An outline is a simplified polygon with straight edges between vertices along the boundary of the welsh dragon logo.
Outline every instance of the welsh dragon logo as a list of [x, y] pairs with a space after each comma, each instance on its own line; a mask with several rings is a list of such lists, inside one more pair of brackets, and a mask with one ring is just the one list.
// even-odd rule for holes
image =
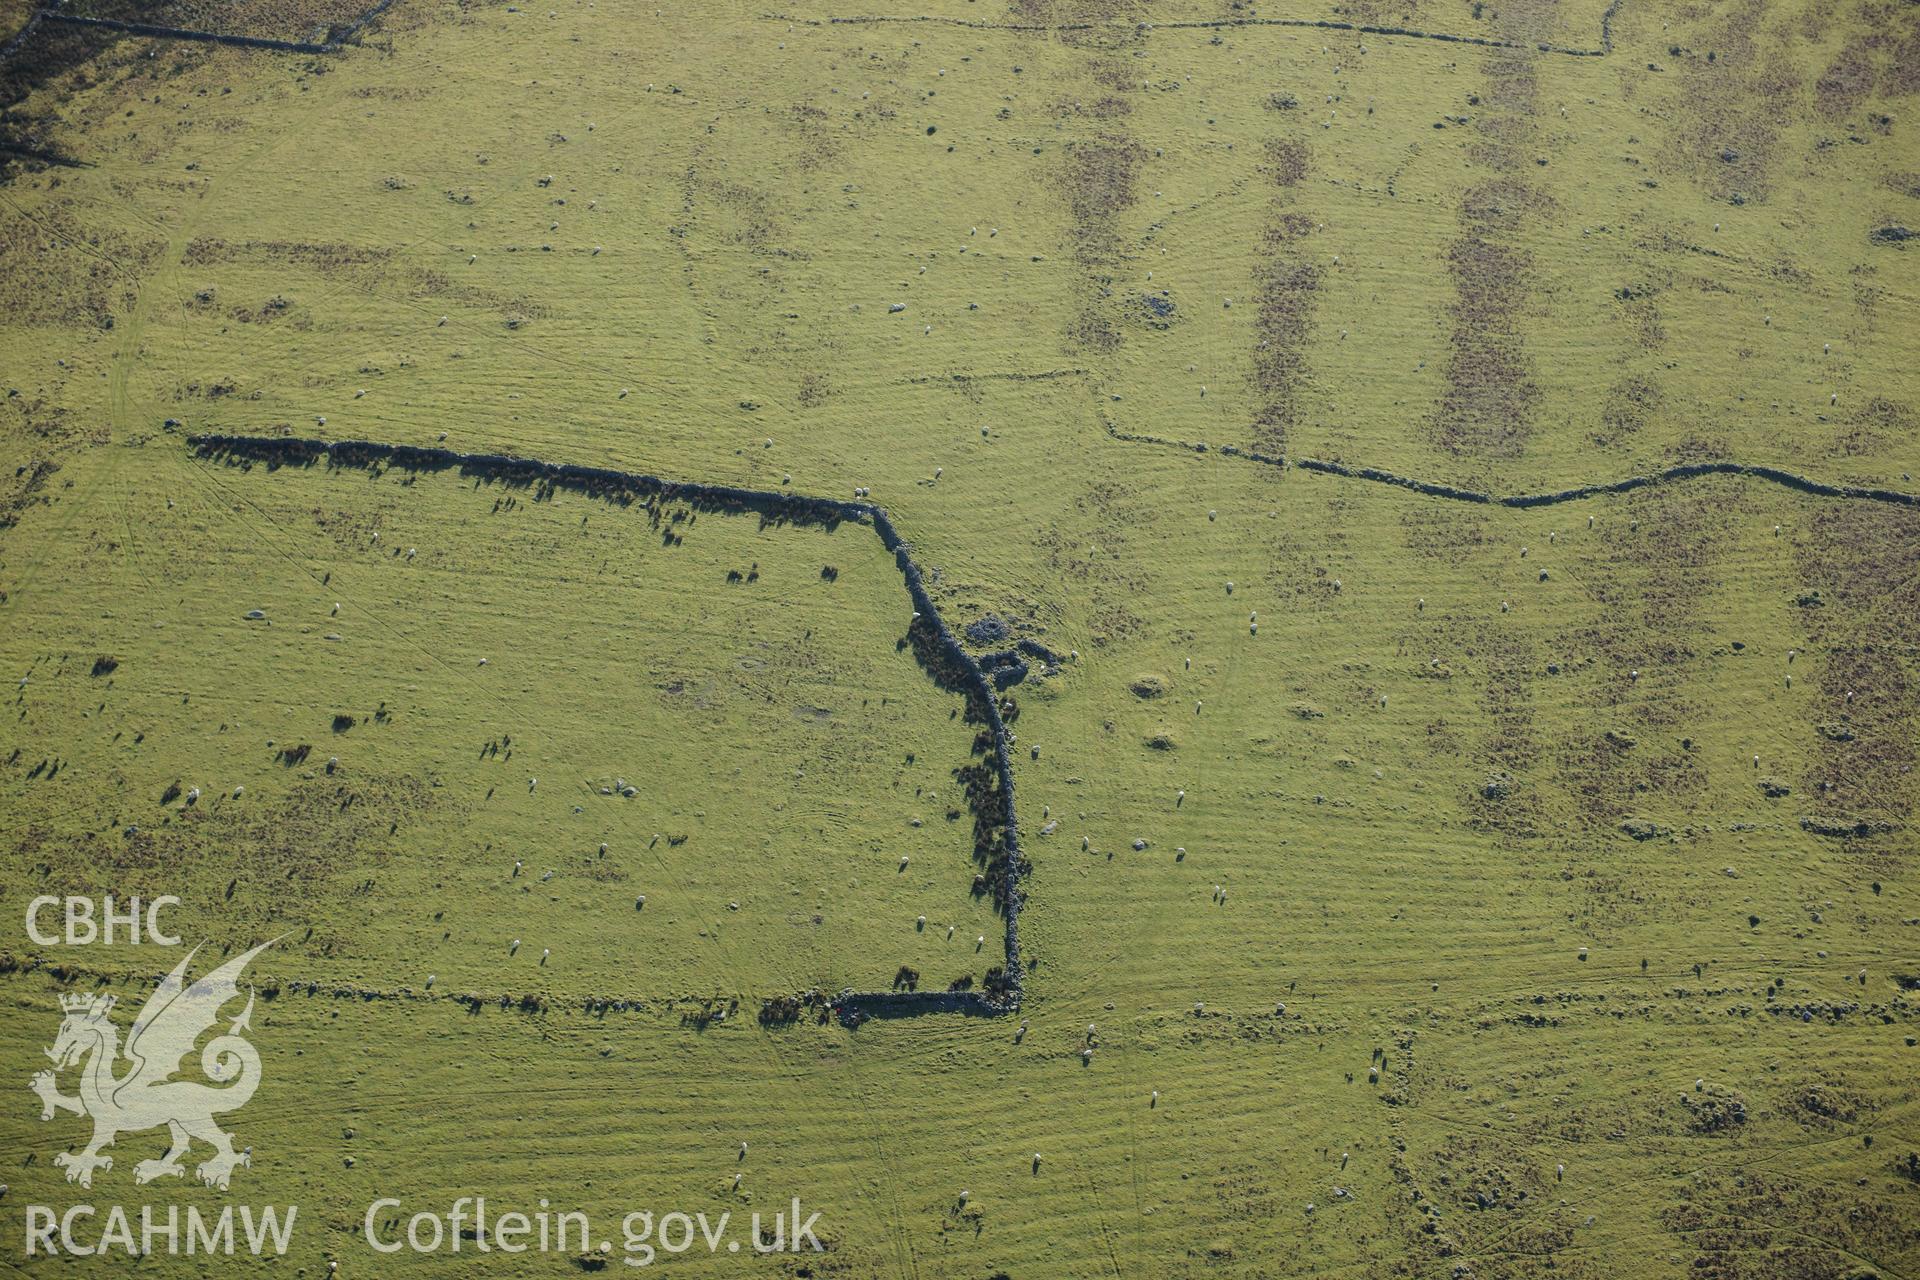
[[[231, 1137], [212, 1118], [244, 1106], [258, 1087], [262, 1062], [247, 1038], [254, 1002], [251, 989], [245, 1010], [199, 1054], [201, 1069], [213, 1085], [173, 1078], [202, 1035], [216, 1024], [222, 1007], [237, 997], [240, 974], [271, 940], [235, 958], [188, 985], [184, 976], [198, 946], [160, 982], [132, 1024], [124, 1050], [111, 1018], [115, 997], [74, 993], [60, 997], [64, 1018], [48, 1055], [56, 1067], [34, 1074], [30, 1086], [42, 1101], [41, 1120], [50, 1120], [59, 1109], [92, 1118], [93, 1138], [82, 1151], [57, 1154], [53, 1163], [65, 1169], [67, 1180], [89, 1188], [95, 1169], [112, 1169], [112, 1157], [101, 1153], [119, 1134], [167, 1126], [172, 1142], [163, 1157], [139, 1161], [133, 1172], [138, 1185], [167, 1176], [185, 1176], [180, 1161], [195, 1139], [214, 1147], [212, 1156], [197, 1166], [196, 1173], [205, 1184], [227, 1190], [233, 1168], [251, 1163], [248, 1152], [235, 1152]], [[80, 1067], [77, 1097], [58, 1093], [57, 1073]], [[122, 1057], [130, 1064], [123, 1074], [115, 1074]]]

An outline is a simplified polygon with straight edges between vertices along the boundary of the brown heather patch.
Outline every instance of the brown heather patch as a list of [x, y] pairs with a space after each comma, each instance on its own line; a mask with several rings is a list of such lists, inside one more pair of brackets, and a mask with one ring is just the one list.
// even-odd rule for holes
[[1556, 772], [1583, 815], [1597, 826], [1610, 828], [1639, 808], [1639, 798], [1652, 794], [1682, 805], [1705, 794], [1706, 766], [1679, 744], [1698, 709], [1681, 697], [1679, 685], [1661, 684], [1658, 697], [1635, 696], [1630, 671], [1641, 668], [1649, 679], [1666, 680], [1664, 673], [1683, 671], [1698, 658], [1691, 639], [1700, 626], [1699, 605], [1715, 583], [1742, 500], [1731, 486], [1716, 484], [1689, 489], [1673, 486], [1638, 491], [1599, 530], [1605, 554], [1583, 570], [1583, 585], [1602, 607], [1594, 619], [1555, 634], [1546, 658], [1567, 671], [1589, 663], [1609, 676], [1584, 716], [1576, 717], [1554, 749]]
[[1817, 110], [1829, 119], [1836, 119], [1853, 111], [1871, 92], [1877, 77], [1864, 39], [1856, 37], [1845, 46], [1816, 80], [1814, 86], [1814, 99]]
[[1848, 1280], [1888, 1272], [1884, 1267], [1862, 1268], [1858, 1259], [1910, 1259], [1920, 1247], [1920, 1226], [1904, 1204], [1880, 1191], [1835, 1182], [1795, 1179], [1792, 1175], [1751, 1163], [1737, 1170], [1710, 1170], [1672, 1182], [1673, 1205], [1657, 1214], [1660, 1225], [1674, 1236], [1670, 1248], [1689, 1258], [1685, 1273], [1694, 1280]]
[[1777, 54], [1762, 60], [1756, 35], [1768, 18], [1763, 0], [1744, 0], [1698, 37], [1699, 46], [1716, 52], [1715, 60], [1683, 59], [1676, 64], [1676, 91], [1673, 107], [1674, 128], [1668, 146], [1670, 162], [1713, 199], [1763, 200], [1771, 193], [1771, 168], [1779, 140], [1780, 122], [1791, 117], [1800, 104], [1801, 80], [1791, 61]]
[[1305, 383], [1304, 347], [1311, 330], [1315, 296], [1322, 273], [1317, 266], [1291, 257], [1266, 261], [1256, 272], [1257, 305], [1256, 330], [1259, 336], [1253, 355], [1255, 389], [1260, 406], [1254, 424], [1254, 442], [1265, 452], [1284, 453], [1290, 429], [1298, 418], [1298, 397]]
[[1910, 825], [1920, 794], [1914, 770], [1920, 750], [1920, 567], [1920, 512], [1866, 503], [1825, 503], [1794, 549], [1804, 585], [1798, 595], [1803, 624], [1819, 658], [1814, 688], [1820, 706], [1808, 717], [1817, 727], [1817, 760], [1804, 782], [1809, 808], [1827, 818]]
[[1531, 429], [1531, 417], [1540, 396], [1517, 324], [1528, 293], [1531, 261], [1526, 251], [1501, 244], [1471, 230], [1447, 251], [1447, 267], [1456, 295], [1449, 311], [1453, 323], [1445, 372], [1446, 386], [1433, 422], [1437, 443], [1452, 453], [1507, 459], [1521, 454]]
[[[1147, 17], [1147, 12], [1138, 4], [1120, 0], [1009, 0], [1008, 21], [1014, 24], [1060, 27], [1054, 34], [1063, 45], [1074, 48], [1109, 48], [1138, 41], [1141, 37], [1132, 24]], [[1083, 24], [1092, 29], [1072, 29]]]
[[183, 892], [182, 885], [209, 880], [203, 899], [221, 904], [218, 917], [239, 937], [262, 925], [301, 923], [315, 904], [340, 901], [347, 887], [338, 882], [343, 874], [363, 879], [385, 864], [396, 829], [410, 825], [437, 803], [429, 785], [414, 778], [361, 778], [351, 783], [316, 773], [264, 806], [224, 804], [215, 797], [181, 810], [177, 800], [164, 810], [151, 795], [134, 834], [88, 832], [70, 835], [28, 823], [12, 842], [16, 865], [45, 848], [60, 851], [48, 861], [47, 892], [84, 894], [110, 891], [122, 896]]
[[832, 393], [831, 385], [825, 374], [817, 371], [809, 371], [801, 374], [798, 383], [795, 396], [796, 403], [803, 408], [814, 408], [824, 403]]
[[786, 135], [789, 155], [799, 171], [805, 172], [827, 166], [840, 156], [840, 143], [829, 113], [820, 107], [807, 103], [796, 103], [782, 116], [775, 117], [777, 123]]
[[1868, 643], [1830, 649], [1823, 652], [1817, 690], [1821, 703], [1816, 762], [1803, 782], [1808, 810], [1848, 825], [1857, 820], [1905, 827], [1912, 821], [1915, 805], [1915, 734], [1920, 732], [1920, 703], [1908, 659]]
[[1134, 107], [1130, 100], [1111, 94], [1092, 99], [1058, 99], [1052, 109], [1052, 114], [1059, 119], [1083, 119], [1099, 121], [1110, 121], [1130, 115]]
[[1563, 744], [1557, 753], [1555, 776], [1565, 786], [1582, 811], [1599, 828], [1610, 829], [1639, 810], [1646, 796], [1658, 796], [1662, 805], [1686, 805], [1704, 795], [1708, 778], [1706, 767], [1672, 741], [1649, 743], [1638, 739], [1638, 735], [1611, 729], [1588, 731]]
[[1855, 457], [1879, 453], [1891, 441], [1908, 441], [1920, 434], [1920, 418], [1911, 407], [1877, 395], [1846, 416], [1836, 435], [1833, 448], [1844, 456]]
[[718, 242], [758, 253], [775, 250], [784, 230], [777, 201], [767, 193], [744, 184], [706, 176], [695, 167], [685, 175], [684, 190], [688, 204], [708, 235]]
[[1656, 385], [1643, 377], [1628, 377], [1617, 382], [1611, 387], [1601, 408], [1599, 428], [1592, 437], [1596, 446], [1607, 447], [1623, 444], [1638, 432], [1661, 406], [1662, 394]]
[[1112, 314], [1113, 292], [1110, 279], [1100, 270], [1119, 257], [1121, 247], [1113, 216], [1135, 203], [1137, 177], [1146, 155], [1145, 149], [1126, 135], [1107, 133], [1075, 144], [1064, 158], [1061, 184], [1071, 220], [1070, 241], [1076, 262], [1093, 270], [1085, 286], [1088, 296], [1068, 330], [1069, 342], [1081, 351], [1106, 355], [1118, 349], [1124, 339]]
[[1509, 0], [1497, 7], [1487, 6], [1496, 37], [1517, 43], [1520, 48], [1496, 51], [1491, 55], [1490, 64], [1497, 68], [1509, 64], [1517, 68], [1531, 68], [1536, 57], [1535, 46], [1552, 39], [1559, 14], [1558, 0]]
[[1092, 80], [1104, 88], [1117, 93], [1129, 92], [1137, 86], [1139, 78], [1123, 60], [1110, 57], [1100, 57], [1088, 60], [1087, 73]]
[[[1493, 51], [1483, 59], [1486, 83], [1474, 123], [1479, 139], [1468, 148], [1470, 163], [1493, 173], [1465, 190], [1461, 199], [1462, 235], [1446, 250], [1446, 266], [1453, 288], [1444, 389], [1430, 421], [1431, 436], [1447, 452], [1486, 461], [1513, 458], [1523, 453], [1540, 396], [1519, 327], [1531, 286], [1531, 258], [1524, 249], [1504, 241], [1530, 218], [1551, 210], [1551, 201], [1515, 176], [1535, 135], [1532, 115], [1536, 102], [1535, 55], [1530, 48]], [[1553, 6], [1524, 0], [1495, 12], [1495, 33], [1530, 46], [1552, 30]]]
[[1067, 153], [1062, 176], [1066, 200], [1075, 223], [1074, 235], [1077, 242], [1110, 239], [1112, 215], [1131, 206], [1136, 199], [1135, 182], [1146, 155], [1144, 148], [1125, 135], [1103, 135], [1077, 144]]
[[1651, 296], [1641, 296], [1620, 302], [1618, 306], [1620, 318], [1636, 345], [1644, 351], [1656, 351], [1664, 347], [1667, 335], [1661, 322], [1660, 313]]
[[1310, 150], [1304, 141], [1288, 138], [1277, 138], [1267, 140], [1264, 148], [1265, 156], [1264, 170], [1279, 187], [1293, 187], [1308, 173], [1310, 165]]
[[1447, 1217], [1474, 1220], [1478, 1214], [1491, 1214], [1494, 1220], [1485, 1222], [1481, 1229], [1499, 1236], [1512, 1228], [1504, 1218], [1543, 1205], [1552, 1190], [1540, 1168], [1540, 1160], [1522, 1141], [1501, 1137], [1458, 1133], [1450, 1137], [1432, 1153], [1433, 1176], [1425, 1181], [1437, 1201], [1452, 1211]]
[[1821, 593], [1822, 608], [1807, 610], [1807, 631], [1817, 641], [1835, 640], [1865, 625], [1881, 629], [1888, 640], [1910, 646], [1920, 641], [1920, 591], [1911, 590], [1920, 571], [1920, 510], [1877, 504], [1839, 502], [1824, 504], [1815, 513], [1804, 541], [1796, 548], [1805, 585]]
[[1123, 339], [1119, 329], [1101, 310], [1099, 302], [1093, 302], [1082, 308], [1069, 327], [1067, 336], [1072, 347], [1080, 351], [1095, 354], [1111, 354], [1122, 345]]
[[1532, 706], [1537, 656], [1530, 641], [1520, 636], [1484, 632], [1464, 648], [1464, 657], [1480, 662], [1485, 674], [1480, 704], [1490, 724], [1474, 751], [1474, 759], [1490, 775], [1510, 776], [1519, 780], [1511, 795], [1492, 796], [1476, 783], [1465, 799], [1476, 824], [1515, 839], [1538, 835], [1541, 813], [1538, 800], [1527, 780], [1540, 752]]
[[1276, 248], [1304, 238], [1314, 232], [1316, 225], [1313, 219], [1296, 212], [1283, 212], [1276, 215], [1263, 231], [1263, 241], [1267, 248]]
[[1906, 32], [1887, 61], [1882, 78], [1881, 93], [1888, 97], [1907, 97], [1920, 95], [1920, 25], [1906, 23]]
[[1461, 211], [1462, 219], [1479, 232], [1510, 231], [1518, 229], [1526, 217], [1547, 215], [1554, 211], [1555, 204], [1551, 197], [1522, 181], [1501, 177], [1475, 184], [1463, 193]]
[[1464, 562], [1489, 540], [1488, 517], [1484, 508], [1478, 505], [1431, 502], [1421, 502], [1407, 505], [1400, 518], [1402, 544], [1417, 554], [1453, 563]]
[[182, 255], [182, 265], [199, 266], [238, 261], [300, 266], [323, 274], [374, 265], [392, 257], [392, 249], [335, 243], [315, 243], [292, 241], [243, 241], [234, 243], [215, 237], [199, 237], [189, 242]]
[[[1299, 414], [1299, 396], [1306, 382], [1304, 349], [1311, 330], [1315, 300], [1322, 270], [1293, 251], [1290, 245], [1313, 231], [1313, 220], [1298, 212], [1276, 206], [1261, 237], [1271, 252], [1255, 270], [1256, 314], [1253, 377], [1256, 408], [1253, 426], [1253, 443], [1267, 453], [1283, 453]], [[1265, 143], [1263, 168], [1280, 189], [1294, 188], [1311, 168], [1311, 150], [1303, 140], [1273, 137]]]
[[[1747, 504], [1747, 492], [1735, 481], [1709, 481], [1687, 486], [1655, 486], [1629, 495], [1623, 515], [1608, 522], [1604, 536], [1611, 553], [1607, 573], [1588, 575], [1589, 588], [1599, 600], [1650, 627], [1656, 647], [1645, 656], [1654, 661], [1676, 662], [1690, 655], [1686, 640], [1697, 620], [1697, 602], [1705, 597], [1717, 577], [1733, 521]], [[1689, 441], [1678, 446], [1666, 460], [1669, 465], [1706, 461], [1725, 455], [1715, 442]]]
[[1438, 24], [1439, 20], [1423, 21], [1423, 17], [1429, 17], [1422, 8], [1421, 0], [1353, 0], [1349, 3], [1332, 5], [1329, 12], [1339, 20], [1368, 25], [1390, 25], [1413, 29], [1425, 29]]
[[[160, 241], [132, 241], [117, 231], [90, 226], [81, 219], [77, 202], [62, 198], [47, 202], [36, 218], [18, 214], [11, 205], [0, 209], [0, 313], [15, 323], [94, 329], [111, 328], [115, 313], [130, 308], [138, 281], [165, 247]], [[85, 250], [73, 246], [76, 239], [85, 240]]]

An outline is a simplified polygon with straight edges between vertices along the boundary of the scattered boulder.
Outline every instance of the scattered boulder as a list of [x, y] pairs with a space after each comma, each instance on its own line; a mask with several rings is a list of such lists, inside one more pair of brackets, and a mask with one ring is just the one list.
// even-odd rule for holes
[[1010, 634], [1011, 629], [1008, 622], [997, 615], [989, 613], [967, 624], [964, 629], [967, 640], [974, 645], [989, 645], [1003, 643]]

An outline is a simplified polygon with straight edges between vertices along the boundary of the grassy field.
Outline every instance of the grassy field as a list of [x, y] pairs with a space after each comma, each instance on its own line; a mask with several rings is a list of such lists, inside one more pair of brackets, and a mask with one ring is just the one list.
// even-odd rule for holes
[[[300, 1204], [288, 1257], [221, 1265], [306, 1274], [572, 1274], [596, 1258], [373, 1254], [360, 1232], [370, 1201], [580, 1207], [618, 1250], [623, 1212], [820, 1210], [824, 1255], [659, 1257], [672, 1275], [1907, 1278], [1920, 1275], [1919, 888], [1920, 510], [1720, 476], [1517, 510], [1254, 461], [1224, 445], [1513, 495], [1727, 459], [1835, 482], [1920, 493], [1920, 259], [1894, 229], [1920, 226], [1920, 20], [1897, 4], [1366, 1], [1328, 9], [969, 0], [892, 11], [401, 2], [336, 57], [44, 32], [7, 69], [14, 156], [0, 202], [0, 668], [11, 707], [0, 734], [0, 1076], [17, 1080], [0, 1205], [10, 1274], [94, 1274], [129, 1262], [22, 1257], [26, 1205]], [[960, 788], [977, 729], [902, 645], [912, 605], [873, 530], [615, 505], [439, 473], [229, 465], [188, 447], [194, 431], [437, 444], [880, 504], [954, 627], [992, 615], [1070, 659], [1009, 689], [1027, 877], [1019, 1015], [761, 1025], [762, 1002], [811, 990], [980, 982], [1004, 957]], [[226, 955], [278, 937], [253, 968], [261, 1091], [226, 1123], [255, 1154], [228, 1191], [132, 1179], [165, 1138], [128, 1133], [86, 1192], [51, 1162], [88, 1131], [30, 1096], [66, 992], [104, 988], [135, 1008], [176, 952], [35, 946], [22, 928], [31, 898], [176, 893], [175, 930]], [[252, 6], [246, 30], [305, 39], [320, 4]], [[209, 1275], [203, 1259], [151, 1257], [146, 1274]]]

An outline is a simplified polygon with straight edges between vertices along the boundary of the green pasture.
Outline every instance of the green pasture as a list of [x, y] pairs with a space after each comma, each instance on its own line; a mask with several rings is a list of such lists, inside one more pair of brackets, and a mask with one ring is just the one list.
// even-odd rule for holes
[[[400, 2], [355, 47], [321, 58], [127, 38], [51, 69], [12, 110], [74, 165], [14, 163], [0, 195], [0, 914], [7, 1262], [20, 1273], [204, 1275], [200, 1259], [23, 1259], [25, 1205], [299, 1203], [291, 1255], [232, 1268], [350, 1274], [570, 1274], [594, 1259], [374, 1255], [359, 1234], [371, 1199], [580, 1207], [616, 1245], [623, 1212], [821, 1210], [823, 1256], [661, 1258], [682, 1276], [1897, 1277], [1920, 1272], [1913, 769], [1920, 739], [1920, 515], [1723, 476], [1528, 510], [1469, 503], [1237, 457], [1231, 445], [1502, 493], [1538, 492], [1718, 458], [1916, 493], [1919, 297], [1913, 244], [1874, 233], [1920, 219], [1912, 13], [1880, 4], [1619, 5], [1600, 55], [1601, 4], [1368, 3], [1333, 9], [962, 0], [914, 10]], [[541, 493], [447, 473], [232, 465], [194, 455], [193, 431], [398, 441], [878, 503], [890, 512], [951, 626], [994, 614], [1068, 659], [1008, 690], [1023, 843], [1025, 1002], [1017, 1017], [759, 1024], [768, 998], [889, 985], [904, 965], [932, 990], [1005, 962], [958, 782], [977, 730], [902, 644], [912, 604], [875, 533]], [[279, 938], [254, 966], [261, 1091], [227, 1123], [256, 1154], [228, 1191], [131, 1181], [161, 1135], [129, 1133], [84, 1194], [51, 1161], [87, 1134], [72, 1114], [43, 1123], [28, 1089], [72, 989], [115, 992], [123, 1030], [173, 951], [35, 946], [23, 930], [31, 898], [176, 893], [175, 927], [212, 956]], [[1492, 45], [1287, 25], [1306, 18], [1481, 38]]]

